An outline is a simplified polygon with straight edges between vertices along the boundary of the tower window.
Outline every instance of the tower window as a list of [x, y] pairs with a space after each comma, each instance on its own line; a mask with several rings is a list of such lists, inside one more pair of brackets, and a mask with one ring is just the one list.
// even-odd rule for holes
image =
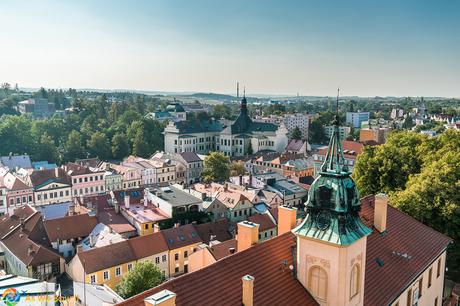
[[357, 295], [358, 295], [359, 291], [360, 281], [360, 268], [358, 264], [355, 264], [352, 269], [351, 271], [350, 288], [350, 299], [351, 299]]
[[318, 300], [322, 302], [327, 302], [327, 288], [328, 284], [327, 273], [324, 269], [318, 266], [315, 266], [309, 269], [308, 286], [309, 292]]

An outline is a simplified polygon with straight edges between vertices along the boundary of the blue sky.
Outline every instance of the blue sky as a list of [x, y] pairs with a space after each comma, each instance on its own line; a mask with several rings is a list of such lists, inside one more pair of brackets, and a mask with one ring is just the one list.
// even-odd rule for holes
[[246, 85], [248, 93], [323, 95], [333, 95], [338, 85], [344, 95], [376, 96], [375, 95], [460, 97], [460, 1], [373, 1], [210, 1], [171, 1], [5, 1], [0, 3], [0, 25], [3, 30], [0, 63], [0, 80], [26, 87], [58, 87], [157, 90], [166, 91], [195, 91], [233, 93], [236, 81]]

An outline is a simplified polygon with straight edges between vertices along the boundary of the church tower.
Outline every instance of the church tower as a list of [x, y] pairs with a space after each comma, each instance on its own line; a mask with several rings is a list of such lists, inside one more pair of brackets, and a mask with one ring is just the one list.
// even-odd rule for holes
[[363, 305], [366, 251], [367, 236], [371, 233], [370, 229], [363, 224], [359, 216], [359, 211], [361, 207], [359, 192], [352, 178], [343, 154], [339, 130], [339, 119], [337, 110], [334, 125], [334, 130], [329, 143], [327, 155], [320, 172], [310, 189], [306, 205], [307, 215], [301, 224], [291, 231], [297, 236], [297, 278], [321, 305], [336, 306]]

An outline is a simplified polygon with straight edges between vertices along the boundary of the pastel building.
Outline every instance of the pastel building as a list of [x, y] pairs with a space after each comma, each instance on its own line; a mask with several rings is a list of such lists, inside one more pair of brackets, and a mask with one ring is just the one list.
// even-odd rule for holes
[[88, 167], [79, 165], [74, 163], [66, 163], [63, 167], [66, 172], [70, 176], [72, 184], [72, 193], [73, 197], [82, 196], [88, 196], [100, 194], [105, 193], [105, 181], [104, 179], [105, 171], [101, 169]]
[[356, 111], [358, 112], [347, 112], [346, 115], [346, 123], [354, 127], [355, 128], [359, 128], [361, 127], [361, 123], [365, 121], [368, 121], [370, 117], [370, 113], [368, 112]]

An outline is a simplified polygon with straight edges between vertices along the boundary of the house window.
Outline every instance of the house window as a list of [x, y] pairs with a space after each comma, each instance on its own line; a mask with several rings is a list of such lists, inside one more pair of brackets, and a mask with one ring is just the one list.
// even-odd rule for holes
[[422, 295], [423, 283], [423, 276], [419, 281], [419, 294], [418, 292], [419, 296], [418, 295], [419, 299]]
[[437, 263], [437, 277], [439, 277], [441, 273], [441, 258], [440, 258]]
[[109, 278], [109, 271], [104, 271], [103, 274], [103, 278], [104, 280], [108, 280]]
[[127, 270], [130, 271], [132, 270], [133, 266], [130, 262], [127, 266]]
[[116, 267], [115, 274], [116, 277], [119, 277], [121, 274], [121, 267]]
[[149, 224], [145, 224], [145, 229], [147, 230], [149, 228]]
[[175, 267], [175, 273], [178, 273], [179, 271], [179, 267]]
[[160, 263], [160, 257], [156, 257], [155, 259], [155, 263], [158, 264]]
[[91, 284], [95, 284], [96, 282], [96, 275], [91, 275], [90, 278], [90, 282]]
[[407, 295], [407, 305], [411, 305], [412, 299], [412, 289], [409, 289]]
[[184, 258], [187, 258], [188, 256], [188, 251], [184, 251]]
[[309, 271], [308, 284], [308, 288], [310, 293], [318, 300], [322, 302], [326, 302], [327, 298], [327, 287], [328, 283], [327, 276], [327, 272], [322, 268], [318, 266], [313, 266]]
[[432, 268], [429, 269], [428, 280], [428, 288], [430, 288], [432, 284]]
[[175, 255], [175, 261], [178, 261], [179, 259], [179, 255], [177, 252]]
[[352, 269], [351, 271], [350, 290], [350, 299], [354, 297], [359, 294], [360, 278], [360, 268], [358, 264], [355, 264]]
[[188, 266], [186, 263], [184, 266], [184, 273], [188, 273]]
[[162, 262], [166, 262], [167, 258], [167, 256], [166, 255], [162, 255]]

